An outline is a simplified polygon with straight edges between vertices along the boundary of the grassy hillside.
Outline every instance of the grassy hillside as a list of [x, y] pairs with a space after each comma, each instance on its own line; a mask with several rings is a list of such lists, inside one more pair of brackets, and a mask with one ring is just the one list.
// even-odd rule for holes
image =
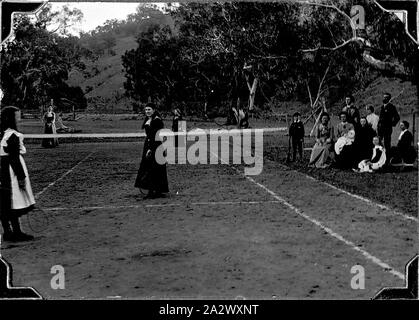
[[380, 77], [374, 81], [364, 90], [362, 90], [354, 94], [356, 101], [356, 105], [359, 107], [364, 107], [367, 105], [372, 104], [377, 109], [381, 106], [383, 93], [388, 91], [393, 97], [393, 102], [396, 106], [401, 114], [411, 114], [414, 110], [418, 111], [418, 99], [416, 87], [411, 84], [413, 83], [406, 81], [401, 81], [400, 79]]
[[[383, 92], [389, 92], [393, 97], [393, 101], [401, 115], [411, 115], [415, 109], [418, 112], [419, 104], [416, 87], [410, 82], [394, 78], [377, 77], [367, 88], [358, 91], [354, 93], [355, 103], [360, 110], [361, 114], [365, 114], [365, 106], [372, 104], [378, 113], [382, 103]], [[292, 114], [297, 111], [303, 114], [310, 114], [310, 108], [309, 104], [305, 104], [297, 101], [286, 101], [272, 107], [273, 111], [266, 115], [273, 116], [276, 114]], [[344, 104], [345, 97], [341, 97], [343, 98], [337, 103], [331, 106], [327, 105], [329, 112], [335, 115], [339, 114]]]
[[124, 38], [117, 38], [115, 46], [113, 47], [95, 61], [84, 60], [87, 67], [83, 73], [76, 71], [71, 72], [68, 82], [72, 85], [80, 85], [85, 93], [88, 103], [87, 111], [96, 112], [117, 112], [132, 111], [131, 101], [124, 96], [125, 91], [123, 85], [125, 79], [121, 57], [127, 51], [136, 47], [135, 37], [126, 37]]

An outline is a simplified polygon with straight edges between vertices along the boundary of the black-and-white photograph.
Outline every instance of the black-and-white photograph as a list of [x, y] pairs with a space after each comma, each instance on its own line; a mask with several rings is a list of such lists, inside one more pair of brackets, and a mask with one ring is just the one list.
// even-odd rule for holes
[[[166, 300], [155, 315], [176, 315], [190, 318], [201, 315], [243, 314], [258, 315], [258, 304], [246, 305], [244, 300], [331, 300], [418, 299], [418, 170], [419, 22], [418, 1], [353, 0], [144, 2], [83, 2], [3, 0], [0, 4], [1, 45], [0, 50], [0, 130], [0, 299]], [[170, 300], [240, 300], [240, 304], [222, 303], [191, 308], [170, 306]]]

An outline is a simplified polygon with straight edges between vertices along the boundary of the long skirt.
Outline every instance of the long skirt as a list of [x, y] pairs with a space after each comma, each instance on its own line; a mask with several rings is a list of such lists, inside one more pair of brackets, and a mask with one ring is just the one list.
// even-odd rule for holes
[[310, 159], [309, 165], [314, 166], [318, 168], [324, 168], [329, 167], [333, 159], [333, 154], [330, 150], [330, 145], [326, 144], [327, 145], [321, 145], [316, 143], [313, 148], [312, 151]]
[[[44, 138], [42, 141], [42, 147], [47, 148], [53, 148], [57, 146], [58, 146], [58, 138]], [[56, 127], [54, 123], [46, 123], [44, 133], [47, 134], [56, 134], [57, 132]]]
[[17, 177], [10, 165], [9, 158], [8, 156], [1, 156], [1, 161], [0, 180], [1, 184], [0, 191], [0, 218], [8, 220], [12, 217], [18, 217], [27, 213], [33, 209], [35, 204], [35, 201], [30, 182], [27, 168], [24, 160], [22, 156], [20, 156], [20, 161], [26, 177], [25, 180], [25, 189], [21, 189], [19, 186]]
[[356, 157], [355, 153], [356, 147], [352, 144], [350, 145], [345, 145], [342, 149], [339, 155], [337, 155], [335, 159], [336, 161], [336, 167], [340, 168], [341, 169], [348, 169], [355, 168], [357, 165], [359, 160]]
[[165, 164], [162, 165], [158, 164], [155, 158], [155, 151], [148, 157], [146, 157], [147, 150], [149, 150], [149, 144], [146, 140], [143, 151], [142, 158], [136, 179], [135, 183], [135, 187], [142, 189], [156, 192], [161, 193], [169, 193], [168, 184], [167, 173]]

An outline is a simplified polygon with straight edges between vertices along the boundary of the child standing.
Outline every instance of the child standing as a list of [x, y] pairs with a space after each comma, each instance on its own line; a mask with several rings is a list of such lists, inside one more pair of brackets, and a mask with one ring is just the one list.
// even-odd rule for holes
[[290, 138], [293, 154], [292, 161], [295, 161], [297, 152], [298, 151], [300, 161], [302, 160], [303, 156], [303, 142], [305, 134], [304, 126], [301, 120], [301, 115], [299, 112], [295, 112], [293, 116], [293, 122], [290, 127], [289, 130], [289, 140]]
[[33, 240], [33, 236], [22, 233], [19, 217], [34, 209], [35, 202], [30, 183], [27, 169], [22, 155], [26, 153], [26, 149], [23, 143], [23, 135], [17, 131], [17, 124], [20, 120], [20, 110], [15, 107], [6, 107], [1, 111], [0, 136], [0, 214], [0, 218], [3, 229], [3, 240], [16, 242]]

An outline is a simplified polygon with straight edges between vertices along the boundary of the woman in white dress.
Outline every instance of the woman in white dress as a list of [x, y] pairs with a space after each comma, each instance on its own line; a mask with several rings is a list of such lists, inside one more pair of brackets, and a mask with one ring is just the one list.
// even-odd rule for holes
[[20, 120], [20, 110], [15, 107], [5, 107], [1, 112], [0, 137], [0, 218], [3, 229], [3, 241], [24, 241], [33, 240], [33, 236], [23, 233], [20, 224], [20, 217], [34, 209], [35, 201], [32, 191], [27, 168], [22, 155], [26, 153], [26, 149], [23, 143], [23, 134], [18, 131], [17, 124]]

